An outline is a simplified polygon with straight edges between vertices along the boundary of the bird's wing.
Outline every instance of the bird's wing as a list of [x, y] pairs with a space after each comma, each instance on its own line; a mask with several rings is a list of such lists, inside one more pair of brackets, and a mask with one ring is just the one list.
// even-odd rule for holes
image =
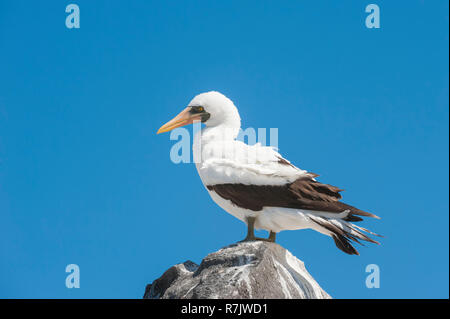
[[264, 147], [258, 144], [250, 146], [240, 142], [234, 144], [226, 145], [224, 150], [224, 145], [216, 145], [214, 149], [204, 150], [211, 155], [221, 147], [224, 155], [220, 157], [214, 155], [204, 161], [200, 167], [202, 179], [204, 183], [210, 191], [214, 191], [223, 198], [227, 199], [242, 208], [258, 211], [265, 207], [278, 207], [293, 208], [339, 214], [353, 221], [361, 220], [357, 215], [375, 217], [377, 216], [341, 202], [340, 188], [319, 182], [314, 178], [318, 175], [297, 168], [270, 147]]
[[202, 161], [198, 167], [203, 181], [205, 185], [222, 184], [227, 183], [251, 185], [282, 185], [293, 182], [301, 177], [308, 176], [314, 177], [318, 175], [297, 168], [288, 161], [282, 158], [280, 154], [271, 147], [261, 146], [259, 143], [251, 146], [239, 141], [233, 141], [231, 142], [225, 142], [209, 143], [202, 151]]

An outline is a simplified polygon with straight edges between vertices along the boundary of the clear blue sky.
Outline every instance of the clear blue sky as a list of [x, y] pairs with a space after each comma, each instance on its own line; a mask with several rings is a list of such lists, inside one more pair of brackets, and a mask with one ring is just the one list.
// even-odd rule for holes
[[[174, 165], [168, 157], [172, 142], [167, 135], [155, 135], [158, 128], [187, 105], [195, 94], [216, 89], [233, 99], [241, 112], [243, 127], [278, 127], [280, 152], [298, 166], [321, 175], [320, 180], [346, 189], [343, 200], [383, 217], [361, 224], [385, 235], [381, 246], [359, 247], [361, 256], [348, 256], [337, 249], [330, 238], [308, 230], [280, 233], [278, 242], [304, 261], [309, 271], [326, 291], [336, 298], [448, 298], [449, 250], [449, 208], [448, 1], [374, 1], [381, 9], [381, 29], [367, 29], [364, 24], [367, 1], [76, 1], [81, 11], [81, 29], [65, 28], [65, 1], [0, 1], [0, 298], [141, 298], [146, 284], [158, 277], [171, 265], [190, 259], [198, 263], [205, 255], [245, 237], [246, 225], [217, 207], [204, 190], [193, 164]], [[80, 289], [65, 288], [65, 266], [72, 263], [81, 266]], [[374, 263], [381, 269], [381, 288], [365, 288], [365, 266]]]

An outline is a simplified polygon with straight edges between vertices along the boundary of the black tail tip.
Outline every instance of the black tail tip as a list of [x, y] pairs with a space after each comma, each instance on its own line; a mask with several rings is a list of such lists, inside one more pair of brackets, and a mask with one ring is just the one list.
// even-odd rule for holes
[[337, 247], [338, 248], [344, 252], [350, 255], [359, 255], [359, 252], [352, 246], [350, 242], [347, 238], [343, 236], [338, 234], [334, 234], [332, 237]]

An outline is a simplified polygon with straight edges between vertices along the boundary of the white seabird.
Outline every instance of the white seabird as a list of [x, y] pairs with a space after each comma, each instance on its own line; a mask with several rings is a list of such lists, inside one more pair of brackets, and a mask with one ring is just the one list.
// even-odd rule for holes
[[[366, 234], [378, 235], [352, 223], [363, 220], [360, 216], [379, 218], [375, 215], [361, 210], [340, 201], [341, 197], [339, 188], [318, 182], [316, 174], [297, 168], [271, 147], [263, 146], [261, 144], [249, 145], [236, 140], [241, 126], [240, 116], [233, 102], [221, 93], [213, 91], [197, 95], [181, 113], [158, 130], [158, 134], [172, 129], [199, 121], [206, 125], [194, 138], [194, 160], [201, 179], [212, 199], [224, 210], [247, 224], [248, 228], [247, 237], [243, 240], [263, 240], [275, 242], [276, 233], [283, 230], [312, 229], [333, 238], [337, 247], [348, 254], [359, 254], [351, 243], [361, 240], [379, 244]], [[254, 236], [254, 228], [270, 231], [269, 238], [258, 238]]]

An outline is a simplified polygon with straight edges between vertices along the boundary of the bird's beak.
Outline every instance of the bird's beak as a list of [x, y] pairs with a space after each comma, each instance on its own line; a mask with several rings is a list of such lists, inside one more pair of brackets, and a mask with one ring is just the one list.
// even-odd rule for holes
[[170, 131], [178, 127], [184, 126], [190, 124], [192, 124], [195, 120], [201, 121], [201, 114], [194, 114], [190, 113], [190, 107], [187, 107], [180, 113], [174, 118], [162, 126], [161, 126], [157, 132], [157, 134]]

